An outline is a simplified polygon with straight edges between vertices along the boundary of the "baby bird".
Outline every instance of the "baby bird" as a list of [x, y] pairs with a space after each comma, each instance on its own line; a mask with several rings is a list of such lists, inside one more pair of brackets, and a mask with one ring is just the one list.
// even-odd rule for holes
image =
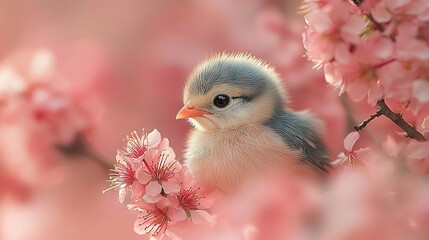
[[307, 112], [295, 112], [283, 105], [287, 99], [279, 78], [274, 69], [264, 62], [247, 54], [220, 54], [209, 59], [198, 65], [189, 76], [184, 91], [184, 105], [177, 115], [176, 119], [187, 119], [196, 128], [190, 133], [184, 157], [184, 163], [195, 177], [212, 187], [227, 192], [231, 191], [238, 187], [244, 180], [249, 179], [270, 169], [283, 171], [294, 176], [312, 177], [323, 176], [327, 172], [329, 165], [325, 147], [318, 134], [318, 121], [310, 116]]

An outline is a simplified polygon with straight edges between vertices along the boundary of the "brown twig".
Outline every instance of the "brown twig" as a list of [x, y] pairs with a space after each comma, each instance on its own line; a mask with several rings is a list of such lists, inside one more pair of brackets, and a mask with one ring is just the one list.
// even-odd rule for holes
[[402, 115], [398, 113], [394, 113], [386, 104], [384, 99], [381, 99], [377, 101], [378, 109], [378, 111], [360, 124], [360, 125], [354, 127], [356, 131], [359, 131], [364, 129], [369, 122], [382, 115], [386, 116], [388, 118], [403, 130], [407, 133], [407, 137], [418, 140], [419, 141], [427, 141], [427, 139], [411, 125], [406, 122], [402, 117]]
[[105, 161], [101, 155], [96, 153], [89, 145], [82, 136], [78, 136], [71, 144], [66, 146], [62, 145], [58, 146], [59, 150], [66, 156], [71, 156], [73, 157], [78, 155], [87, 157], [105, 169], [108, 170], [112, 168], [112, 165]]
[[356, 126], [354, 126], [354, 128], [356, 131], [360, 131], [364, 129], [367, 125], [370, 122], [376, 118], [382, 115], [381, 111], [379, 109], [375, 114], [371, 115], [368, 119], [364, 120], [360, 125]]

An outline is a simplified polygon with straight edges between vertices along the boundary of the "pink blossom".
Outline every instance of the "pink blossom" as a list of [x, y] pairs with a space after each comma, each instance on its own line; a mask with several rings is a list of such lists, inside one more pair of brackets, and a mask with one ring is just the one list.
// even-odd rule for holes
[[343, 152], [339, 154], [337, 158], [332, 164], [335, 165], [339, 166], [344, 165], [349, 165], [353, 166], [356, 164], [356, 160], [360, 158], [362, 154], [363, 154], [369, 150], [369, 148], [363, 148], [356, 150], [353, 149], [354, 146], [357, 140], [359, 139], [360, 135], [358, 132], [351, 132], [345, 137], [344, 142], [344, 147], [346, 151], [346, 153]]
[[111, 190], [119, 190], [119, 202], [122, 204], [130, 191], [132, 193], [131, 200], [137, 199], [138, 197], [142, 195], [144, 188], [142, 184], [138, 182], [135, 175], [137, 169], [141, 168], [141, 163], [132, 161], [128, 156], [123, 155], [118, 152], [116, 156], [116, 160], [117, 162], [114, 166], [114, 168], [109, 175], [110, 187], [102, 192], [105, 192]]
[[409, 21], [421, 20], [423, 21], [427, 20], [427, 16], [424, 16], [427, 12], [429, 8], [427, 1], [421, 0], [384, 0], [382, 1], [378, 1], [378, 3], [372, 5], [370, 10], [372, 15], [376, 21], [380, 23], [399, 24]]
[[351, 60], [347, 64], [335, 63], [325, 64], [325, 75], [326, 81], [337, 88], [340, 88], [340, 94], [343, 92], [347, 92], [348, 96], [354, 101], [360, 101], [367, 97], [370, 104], [375, 105], [376, 101], [380, 99], [384, 96], [384, 90], [385, 86], [390, 87], [392, 80], [390, 82], [382, 80], [380, 77], [390, 73], [390, 68], [386, 67], [394, 61], [391, 57], [393, 50], [393, 43], [388, 39], [376, 33], [375, 33], [368, 37], [367, 41], [356, 46], [356, 48], [351, 56]]
[[429, 102], [429, 81], [425, 80], [415, 80], [412, 84], [412, 89], [414, 98], [420, 103], [423, 104], [425, 104]]
[[[95, 82], [94, 76], [73, 76], [79, 78], [86, 78], [86, 82], [79, 79], [73, 79], [69, 76], [63, 70], [65, 63], [59, 59], [59, 54], [50, 49], [42, 48], [29, 51], [23, 50], [16, 53], [2, 63], [0, 67], [0, 98], [4, 99], [4, 105], [0, 112], [0, 117], [6, 121], [24, 125], [31, 125], [32, 128], [42, 128], [55, 138], [56, 144], [67, 145], [74, 141], [77, 134], [86, 132], [92, 129], [99, 112], [95, 107], [99, 107], [97, 96], [94, 92]], [[75, 49], [79, 51], [85, 51], [88, 49]], [[91, 59], [94, 56], [87, 56]], [[82, 69], [73, 69], [79, 71]], [[3, 94], [7, 92], [8, 96]]]
[[410, 60], [414, 59], [418, 60], [425, 61], [429, 60], [429, 43], [426, 39], [422, 39], [418, 36], [421, 31], [418, 25], [411, 22], [406, 22], [398, 25], [398, 33], [396, 37], [395, 49], [397, 58], [403, 60]]
[[429, 116], [425, 118], [424, 118], [419, 129], [423, 135], [425, 135], [429, 133]]
[[161, 198], [157, 203], [153, 204], [149, 204], [143, 201], [137, 201], [133, 203], [128, 205], [129, 210], [137, 210], [140, 212], [138, 218], [135, 222], [134, 227], [135, 232], [141, 235], [146, 234], [156, 236], [164, 234], [167, 230], [168, 224], [172, 222], [172, 218], [170, 218], [171, 209], [170, 202], [165, 198]]
[[[42, 183], [59, 183], [62, 177], [60, 160], [64, 157], [58, 146], [68, 147], [85, 138], [94, 130], [100, 110], [96, 88], [96, 77], [99, 73], [101, 63], [95, 60], [95, 56], [91, 55], [88, 47], [74, 48], [75, 53], [93, 62], [91, 74], [85, 72], [79, 67], [72, 69], [80, 74], [70, 75], [65, 69], [69, 65], [64, 59], [70, 57], [68, 51], [64, 54], [60, 50], [47, 48], [20, 49], [3, 58], [0, 64], [0, 127], [2, 132], [0, 148], [0, 167], [14, 173], [21, 183], [31, 187]], [[20, 171], [15, 171], [19, 165]], [[21, 152], [18, 157], [17, 152]]]
[[180, 188], [179, 182], [177, 178], [179, 173], [181, 169], [181, 165], [175, 158], [176, 156], [172, 148], [169, 147], [165, 149], [160, 149], [154, 148], [148, 150], [143, 161], [144, 166], [140, 168], [137, 172], [137, 177], [138, 181], [146, 185], [146, 193], [144, 197], [145, 200], [151, 202], [157, 202], [161, 197], [161, 193], [169, 194], [174, 192], [178, 192]]
[[124, 155], [132, 157], [136, 161], [142, 160], [145, 156], [148, 149], [152, 148], [156, 148], [158, 147], [162, 149], [168, 147], [168, 140], [166, 139], [161, 140], [161, 135], [158, 130], [154, 129], [153, 131], [146, 135], [144, 131], [140, 137], [137, 132], [133, 131], [130, 136], [127, 135], [125, 140], [127, 145], [121, 151]]
[[213, 217], [206, 210], [212, 205], [213, 197], [213, 193], [208, 199], [207, 196], [202, 196], [203, 192], [201, 188], [196, 186], [197, 185], [190, 173], [184, 168], [181, 174], [181, 181], [180, 192], [170, 195], [169, 199], [173, 206], [180, 212], [184, 212], [186, 216], [188, 216], [194, 224], [199, 224], [208, 223], [213, 221]]
[[313, 184], [293, 178], [284, 178], [284, 176], [274, 175], [269, 174], [263, 178], [253, 179], [231, 196], [225, 199], [215, 208], [219, 214], [218, 221], [224, 222], [230, 230], [240, 233], [241, 237], [237, 239], [300, 239], [301, 234], [306, 234], [305, 231], [311, 231], [311, 222], [317, 219], [320, 192]]
[[366, 22], [359, 16], [353, 16], [349, 10], [351, 6], [349, 2], [340, 0], [335, 0], [319, 9], [315, 10], [305, 16], [306, 21], [309, 26], [309, 28], [304, 36], [304, 45], [307, 50], [307, 54], [310, 60], [314, 61], [318, 65], [335, 60], [342, 63], [347, 63], [350, 59], [350, 44], [357, 44], [360, 40], [359, 35], [362, 32]]
[[407, 147], [405, 151], [406, 156], [407, 158], [407, 162], [411, 168], [413, 170], [417, 173], [420, 174], [424, 174], [428, 175], [429, 173], [429, 142], [422, 142], [412, 141]]

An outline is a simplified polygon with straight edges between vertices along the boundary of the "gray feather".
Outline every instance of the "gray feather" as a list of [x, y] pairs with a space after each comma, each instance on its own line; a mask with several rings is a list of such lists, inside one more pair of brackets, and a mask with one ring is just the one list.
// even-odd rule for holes
[[301, 150], [302, 154], [301, 159], [302, 163], [308, 164], [323, 171], [327, 171], [329, 167], [329, 159], [327, 155], [326, 148], [315, 129], [311, 121], [305, 118], [300, 114], [285, 110], [281, 110], [265, 123], [265, 124], [281, 137], [286, 144], [292, 148]]
[[283, 102], [282, 96], [276, 84], [278, 81], [278, 76], [274, 69], [266, 63], [247, 54], [220, 54], [204, 62], [197, 67], [190, 76], [190, 80], [187, 87], [190, 94], [195, 95], [206, 95], [215, 85], [226, 84], [242, 87], [253, 91], [254, 95], [249, 97], [253, 98], [268, 90], [272, 91], [275, 97], [279, 99], [275, 102]]
[[198, 79], [198, 81], [193, 82], [189, 89], [193, 95], [197, 94], [204, 95], [215, 85], [222, 84], [230, 84], [247, 88], [257, 89], [261, 92], [266, 89], [269, 82], [265, 80], [268, 76], [266, 72], [262, 69], [256, 68], [252, 62], [240, 61], [233, 59], [223, 59], [221, 60], [213, 60], [208, 63], [209, 66], [204, 67], [203, 70], [198, 72], [194, 78]]

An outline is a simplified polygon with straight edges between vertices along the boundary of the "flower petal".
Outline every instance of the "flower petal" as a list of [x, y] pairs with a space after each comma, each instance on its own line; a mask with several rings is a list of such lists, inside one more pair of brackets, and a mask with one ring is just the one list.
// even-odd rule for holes
[[162, 140], [159, 145], [158, 148], [159, 149], [161, 150], [166, 149], [169, 147], [169, 140], [166, 138], [162, 139]]
[[151, 196], [147, 194], [145, 194], [142, 199], [146, 202], [149, 203], [155, 203], [159, 202], [162, 198], [163, 197], [159, 194], [155, 196]]
[[148, 148], [152, 147], [156, 147], [160, 144], [161, 140], [161, 136], [160, 132], [156, 129], [155, 129], [150, 133], [148, 134], [147, 139], [147, 144]]
[[341, 36], [343, 40], [349, 43], [358, 43], [360, 39], [360, 35], [363, 31], [366, 24], [365, 20], [362, 17], [358, 16], [351, 16], [347, 21], [341, 28]]
[[197, 224], [203, 224], [209, 222], [213, 222], [214, 219], [215, 218], [206, 211], [204, 210], [192, 210], [190, 212], [192, 223]]
[[345, 64], [349, 62], [351, 58], [350, 52], [349, 51], [349, 47], [347, 44], [343, 43], [338, 43], [338, 44], [335, 48], [335, 53], [334, 53], [336, 61], [342, 64]]
[[158, 181], [152, 181], [148, 183], [145, 189], [146, 189], [146, 193], [151, 196], [155, 196], [161, 193], [162, 188]]
[[368, 103], [372, 106], [374, 106], [378, 100], [382, 98], [383, 96], [383, 92], [380, 85], [379, 84], [375, 82], [372, 82], [368, 85], [370, 85], [370, 87], [368, 91]]
[[371, 10], [372, 15], [377, 22], [381, 23], [385, 23], [389, 21], [392, 17], [391, 13], [388, 11], [384, 3], [383, 2], [379, 2], [381, 3], [378, 3], [372, 11]]
[[349, 85], [347, 87], [347, 93], [351, 100], [355, 102], [359, 102], [361, 101], [367, 96], [368, 92], [368, 86], [367, 84], [356, 81], [355, 82], [349, 83]]
[[145, 186], [142, 184], [138, 182], [134, 182], [131, 186], [132, 188], [132, 192], [131, 199], [134, 200], [138, 198], [143, 194], [145, 190]]
[[138, 181], [142, 184], [147, 184], [152, 178], [152, 176], [146, 171], [148, 171], [145, 166], [141, 166], [136, 172], [136, 177]]
[[427, 117], [426, 117], [423, 121], [421, 125], [421, 128], [424, 130], [429, 130], [429, 116]]
[[360, 136], [361, 135], [357, 132], [355, 131], [350, 133], [345, 137], [344, 142], [344, 148], [349, 152], [351, 152], [354, 145], [359, 138]]
[[324, 32], [329, 30], [333, 25], [332, 21], [329, 16], [325, 13], [321, 11], [313, 11], [305, 16], [305, 19], [308, 25], [309, 25], [317, 32]]
[[338, 166], [344, 164], [344, 163], [347, 159], [347, 155], [346, 157], [345, 153], [341, 152], [343, 153], [340, 153], [337, 157], [337, 159], [330, 163], [334, 166]]
[[172, 208], [171, 211], [169, 211], [168, 217], [174, 222], [185, 220], [187, 217], [187, 215], [183, 208]]
[[121, 188], [119, 191], [119, 202], [122, 204], [124, 201], [127, 195], [127, 191], [126, 188]]
[[390, 39], [386, 38], [381, 38], [380, 41], [378, 41], [375, 48], [375, 52], [376, 56], [380, 58], [385, 59], [392, 56], [394, 45], [392, 41]]
[[157, 204], [157, 206], [161, 209], [163, 209], [167, 207], [171, 206], [171, 203], [168, 198], [162, 197], [160, 201]]
[[324, 65], [325, 79], [328, 84], [335, 86], [333, 87], [338, 87], [341, 85], [342, 81], [342, 77], [339, 73], [337, 66], [333, 64], [326, 64]]
[[429, 102], [429, 82], [424, 80], [415, 80], [412, 85], [413, 93], [414, 97], [421, 103], [425, 103]]
[[163, 188], [165, 193], [167, 194], [176, 193], [174, 192], [179, 192], [181, 188], [179, 184], [177, 182], [173, 181], [169, 180], [171, 181], [162, 181], [162, 188]]

